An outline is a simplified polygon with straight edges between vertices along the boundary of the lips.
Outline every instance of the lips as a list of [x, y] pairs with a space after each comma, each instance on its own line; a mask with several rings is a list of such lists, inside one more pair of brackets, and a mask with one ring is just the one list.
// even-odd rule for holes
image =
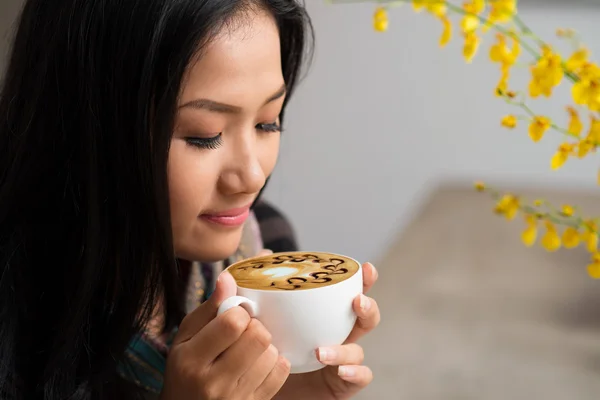
[[250, 205], [246, 205], [248, 206], [221, 211], [210, 212], [200, 215], [200, 218], [204, 220], [218, 225], [230, 227], [236, 227], [242, 225], [246, 221], [249, 216], [250, 210]]

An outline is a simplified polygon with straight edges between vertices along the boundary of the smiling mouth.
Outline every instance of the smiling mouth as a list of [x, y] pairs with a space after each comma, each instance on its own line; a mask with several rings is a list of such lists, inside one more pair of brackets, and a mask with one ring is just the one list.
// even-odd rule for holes
[[244, 207], [227, 210], [226, 211], [205, 213], [200, 215], [200, 218], [208, 222], [219, 225], [223, 226], [232, 227], [237, 227], [243, 224], [248, 219], [250, 212], [250, 205]]

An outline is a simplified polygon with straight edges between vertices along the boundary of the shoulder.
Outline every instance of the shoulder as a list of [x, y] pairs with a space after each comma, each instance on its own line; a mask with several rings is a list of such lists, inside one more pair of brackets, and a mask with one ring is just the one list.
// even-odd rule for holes
[[255, 205], [253, 210], [260, 229], [260, 234], [265, 248], [275, 252], [290, 251], [296, 251], [298, 248], [296, 236], [293, 228], [289, 220], [281, 210], [265, 200], [261, 199]]

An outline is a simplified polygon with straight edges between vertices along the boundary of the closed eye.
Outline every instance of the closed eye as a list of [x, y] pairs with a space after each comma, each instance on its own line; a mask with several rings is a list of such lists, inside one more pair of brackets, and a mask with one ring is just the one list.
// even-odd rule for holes
[[256, 129], [260, 131], [267, 132], [281, 132], [282, 128], [278, 123], [274, 122], [275, 123], [260, 123], [256, 125]]
[[[222, 133], [220, 133], [210, 138], [194, 137], [186, 137], [185, 140], [187, 144], [201, 149], [215, 149], [219, 148], [222, 144]], [[282, 127], [276, 122], [272, 123], [261, 123], [257, 124], [255, 128], [259, 131], [267, 133], [274, 132], [282, 132]]]
[[193, 137], [186, 137], [185, 140], [187, 144], [201, 149], [215, 149], [219, 148], [222, 144], [222, 133], [220, 133], [215, 136], [209, 138]]

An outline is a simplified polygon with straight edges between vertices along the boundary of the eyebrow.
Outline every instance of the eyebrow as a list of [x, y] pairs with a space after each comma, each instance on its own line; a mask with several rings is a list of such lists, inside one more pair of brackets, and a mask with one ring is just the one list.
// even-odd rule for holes
[[[232, 114], [241, 113], [242, 108], [238, 106], [222, 103], [207, 99], [196, 99], [182, 105], [180, 108], [190, 108], [207, 110], [215, 113]], [[287, 85], [283, 84], [280, 89], [268, 98], [263, 105], [263, 106], [268, 104], [283, 97], [286, 93], [286, 86]]]

